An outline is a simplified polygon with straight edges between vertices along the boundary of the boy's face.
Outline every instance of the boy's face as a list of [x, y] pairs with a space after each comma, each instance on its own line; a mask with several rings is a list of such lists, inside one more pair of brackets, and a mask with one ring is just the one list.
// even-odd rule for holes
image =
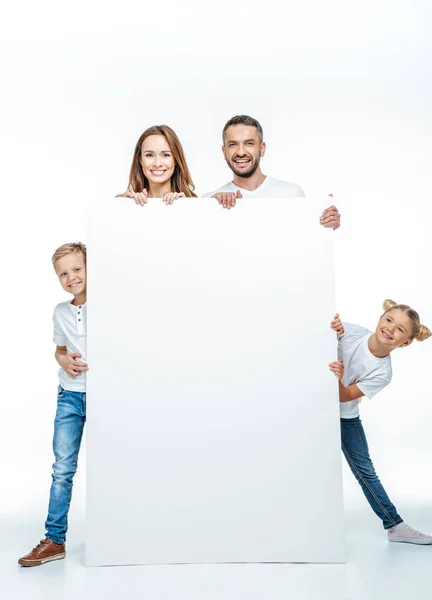
[[86, 292], [86, 265], [83, 255], [79, 252], [72, 252], [58, 259], [55, 264], [55, 270], [59, 278], [60, 283], [65, 291], [76, 296]]

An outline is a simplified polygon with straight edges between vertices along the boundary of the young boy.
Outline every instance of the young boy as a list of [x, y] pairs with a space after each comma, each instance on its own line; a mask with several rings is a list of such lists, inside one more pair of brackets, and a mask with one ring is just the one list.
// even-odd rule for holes
[[85, 361], [86, 347], [86, 246], [81, 243], [70, 243], [63, 245], [55, 251], [52, 260], [55, 271], [64, 290], [73, 295], [73, 299], [56, 305], [53, 317], [54, 329], [55, 357], [60, 366], [57, 406], [54, 428], [53, 450], [55, 455], [46, 528], [46, 537], [28, 554], [17, 561], [22, 566], [38, 566], [47, 562], [65, 558], [65, 540], [67, 528], [67, 518], [71, 497], [73, 477], [76, 471], [78, 455], [85, 421], [86, 405], [86, 373], [88, 367]]

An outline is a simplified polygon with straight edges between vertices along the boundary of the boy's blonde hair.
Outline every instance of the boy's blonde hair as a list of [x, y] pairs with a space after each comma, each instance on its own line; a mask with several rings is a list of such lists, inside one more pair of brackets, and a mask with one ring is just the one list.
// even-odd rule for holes
[[52, 263], [55, 269], [56, 261], [65, 256], [71, 253], [76, 252], [81, 253], [84, 259], [85, 264], [86, 262], [86, 247], [83, 243], [79, 242], [69, 243], [64, 244], [58, 248], [54, 253], [52, 257]]
[[406, 313], [410, 319], [413, 326], [413, 333], [410, 337], [410, 339], [415, 339], [418, 341], [423, 341], [427, 339], [432, 336], [432, 333], [425, 325], [421, 324], [419, 314], [413, 309], [409, 306], [404, 304], [399, 304], [391, 299], [386, 299], [383, 304], [384, 311], [383, 315], [393, 309], [398, 309]]

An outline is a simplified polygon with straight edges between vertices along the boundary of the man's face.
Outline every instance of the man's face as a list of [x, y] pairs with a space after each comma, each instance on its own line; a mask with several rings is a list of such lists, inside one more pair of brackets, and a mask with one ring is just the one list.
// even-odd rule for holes
[[231, 125], [226, 131], [223, 149], [225, 159], [228, 165], [235, 175], [246, 178], [251, 177], [256, 171], [259, 165], [261, 157], [264, 156], [266, 146], [264, 142], [260, 142], [256, 127], [244, 125]]

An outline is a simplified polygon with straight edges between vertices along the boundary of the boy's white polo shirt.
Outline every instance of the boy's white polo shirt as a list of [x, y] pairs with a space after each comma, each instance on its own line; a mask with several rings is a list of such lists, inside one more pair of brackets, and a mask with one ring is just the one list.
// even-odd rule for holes
[[[86, 363], [86, 317], [87, 307], [85, 303], [81, 305], [73, 305], [70, 301], [66, 301], [57, 305], [54, 311], [53, 319], [54, 329], [53, 342], [58, 346], [65, 346], [67, 349], [67, 354], [79, 353], [83, 356], [79, 360]], [[80, 373], [75, 379], [70, 377], [62, 368], [58, 371], [60, 385], [67, 390], [81, 392], [86, 392], [86, 372]]]

